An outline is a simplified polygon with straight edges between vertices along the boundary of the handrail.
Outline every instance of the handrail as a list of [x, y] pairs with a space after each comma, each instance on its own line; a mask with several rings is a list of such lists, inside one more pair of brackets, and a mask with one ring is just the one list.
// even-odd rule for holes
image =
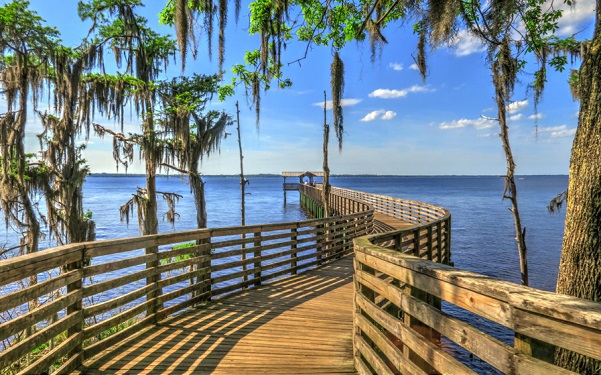
[[[130, 238], [90, 242], [59, 247], [0, 261], [0, 315], [3, 319], [0, 323], [0, 374], [53, 372], [68, 373], [77, 368], [85, 360], [135, 332], [145, 329], [171, 314], [244, 288], [251, 288], [269, 280], [307, 270], [352, 252], [352, 239], [370, 233], [373, 222], [373, 208], [352, 198], [343, 198], [344, 205], [362, 208], [353, 214], [293, 222], [195, 230]], [[31, 275], [38, 275], [39, 282], [34, 285], [26, 285]]]
[[[428, 251], [406, 251], [405, 245], [387, 248], [377, 245], [386, 241], [410, 245], [411, 241], [406, 235], [421, 233], [412, 238], [425, 239], [427, 249], [432, 247], [431, 233], [439, 231], [440, 220], [448, 215], [445, 209], [429, 208], [414, 221], [416, 225], [408, 230], [363, 236], [354, 240], [355, 256], [355, 331], [353, 341], [356, 368], [360, 374], [429, 373], [477, 373], [439, 347], [441, 334], [505, 374], [573, 373], [553, 364], [556, 348], [582, 354], [593, 360], [601, 361], [601, 304], [590, 301], [535, 289], [461, 270], [442, 264], [451, 259], [432, 257]], [[516, 332], [514, 345], [508, 345], [474, 327], [442, 311], [441, 300]], [[383, 211], [400, 218], [404, 215], [393, 211], [405, 205], [398, 203], [391, 208], [387, 198], [360, 192], [344, 191], [343, 195], [369, 202], [378, 213]]]
[[[454, 268], [442, 263], [450, 263], [450, 214], [445, 209], [422, 203], [333, 187], [330, 197], [330, 217], [297, 222], [207, 229], [69, 245], [0, 261], [0, 315], [0, 341], [4, 345], [0, 357], [0, 373], [38, 373], [51, 369], [59, 373], [68, 373], [88, 358], [135, 332], [146, 329], [168, 315], [244, 288], [251, 288], [268, 280], [309, 269], [355, 250], [355, 310], [353, 343], [356, 369], [361, 373], [475, 373], [437, 346], [441, 334], [504, 373], [571, 373], [552, 364], [555, 346], [601, 360], [601, 304], [529, 288]], [[516, 338], [513, 347], [442, 311], [442, 300], [516, 332]], [[412, 224], [407, 229], [373, 234], [374, 213], [390, 216]], [[317, 217], [320, 213], [321, 191], [316, 188], [300, 184], [301, 200]], [[38, 284], [25, 285], [31, 275], [38, 275]], [[147, 253], [146, 248], [158, 248], [157, 252]]]
[[390, 197], [347, 189], [332, 187], [332, 193], [341, 197], [350, 198], [365, 202], [374, 208], [375, 212], [397, 219], [409, 225], [404, 229], [391, 231], [381, 234], [377, 238], [377, 244], [392, 244], [384, 247], [389, 248], [426, 259], [445, 264], [452, 264], [451, 259], [451, 215], [449, 211], [443, 208], [417, 201]]

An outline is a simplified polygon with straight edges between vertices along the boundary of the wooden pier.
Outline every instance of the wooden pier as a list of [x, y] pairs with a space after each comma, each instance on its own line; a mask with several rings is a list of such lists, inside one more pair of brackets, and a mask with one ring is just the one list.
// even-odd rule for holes
[[156, 325], [102, 352], [85, 362], [77, 374], [137, 374], [152, 373], [173, 374], [196, 373], [233, 374], [344, 374], [355, 373], [352, 346], [353, 302], [353, 269], [351, 255], [340, 260], [317, 269], [223, 298], [165, 319]]
[[[529, 288], [451, 267], [451, 216], [445, 209], [419, 202], [332, 187], [328, 216], [324, 217], [320, 190], [304, 184], [298, 186], [301, 202], [316, 218], [305, 221], [198, 230], [122, 239], [74, 244], [0, 261], [0, 286], [9, 292], [0, 296], [0, 375], [53, 373], [60, 374], [177, 374], [192, 373], [343, 374], [347, 373], [374, 374], [475, 373], [468, 363], [462, 363], [439, 345], [442, 335], [504, 374], [574, 374], [552, 364], [555, 347], [575, 352], [601, 363], [601, 304]], [[515, 332], [515, 341], [512, 346], [441, 310], [443, 301]], [[26, 285], [31, 275], [43, 275], [35, 285]], [[36, 327], [28, 336], [21, 333], [31, 327]], [[28, 309], [32, 300], [40, 307]]]
[[[353, 257], [347, 254], [341, 259], [316, 269], [249, 290], [225, 297], [170, 317], [87, 360], [75, 374], [103, 374], [150, 373], [173, 374], [192, 373], [235, 374], [354, 374], [352, 337], [353, 327]], [[381, 214], [374, 220], [374, 227], [379, 232], [408, 228], [409, 224]]]

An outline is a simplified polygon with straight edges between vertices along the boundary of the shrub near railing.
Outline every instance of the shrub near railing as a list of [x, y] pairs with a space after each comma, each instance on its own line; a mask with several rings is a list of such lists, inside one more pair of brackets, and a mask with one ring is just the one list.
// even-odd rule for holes
[[[352, 252], [352, 239], [370, 233], [374, 211], [365, 206], [368, 210], [345, 216], [285, 223], [199, 230], [69, 245], [0, 261], [0, 287], [4, 294], [0, 296], [0, 312], [6, 319], [0, 326], [0, 339], [4, 344], [0, 357], [0, 368], [2, 373], [41, 373], [49, 369], [59, 373], [67, 373], [78, 367], [84, 360], [110, 347], [122, 339], [147, 328], [169, 315], [220, 296], [258, 285], [266, 281], [306, 270]], [[40, 283], [22, 288], [21, 282], [35, 273]], [[29, 312], [26, 307], [31, 300], [39, 301], [40, 307]], [[38, 327], [30, 337], [24, 337], [21, 333], [29, 327]], [[158, 252], [147, 254], [145, 248], [158, 248]]]
[[[360, 374], [426, 373], [459, 374], [476, 373], [440, 348], [435, 342], [441, 334], [500, 371], [509, 374], [561, 374], [570, 372], [553, 365], [553, 346], [564, 348], [601, 361], [601, 304], [567, 296], [541, 291], [425, 260], [375, 245], [390, 234], [378, 234], [355, 239], [356, 296], [354, 347], [356, 368]], [[440, 299], [514, 331], [517, 335], [513, 346], [508, 345], [468, 324], [443, 312], [432, 299]], [[548, 352], [538, 352], [542, 348]]]

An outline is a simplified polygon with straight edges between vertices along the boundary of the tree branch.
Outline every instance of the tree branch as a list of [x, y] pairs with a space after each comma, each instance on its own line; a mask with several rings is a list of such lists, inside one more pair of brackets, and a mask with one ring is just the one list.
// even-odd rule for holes
[[368, 21], [370, 20], [372, 15], [376, 8], [379, 1], [380, 0], [375, 0], [373, 5], [372, 6], [372, 7], [366, 16], [359, 30], [356, 35], [358, 36], [358, 35], [362, 34], [365, 29], [366, 26]]
[[175, 170], [176, 171], [183, 174], [189, 174], [194, 175], [196, 174], [187, 170], [182, 169], [170, 164], [165, 163], [161, 163], [160, 166], [163, 167]]

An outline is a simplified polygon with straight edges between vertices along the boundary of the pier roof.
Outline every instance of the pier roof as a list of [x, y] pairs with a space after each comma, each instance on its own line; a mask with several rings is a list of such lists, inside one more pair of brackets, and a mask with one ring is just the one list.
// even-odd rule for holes
[[316, 172], [318, 171], [308, 171], [304, 172], [282, 172], [282, 177], [304, 177], [306, 176], [323, 177], [324, 173], [322, 171]]

